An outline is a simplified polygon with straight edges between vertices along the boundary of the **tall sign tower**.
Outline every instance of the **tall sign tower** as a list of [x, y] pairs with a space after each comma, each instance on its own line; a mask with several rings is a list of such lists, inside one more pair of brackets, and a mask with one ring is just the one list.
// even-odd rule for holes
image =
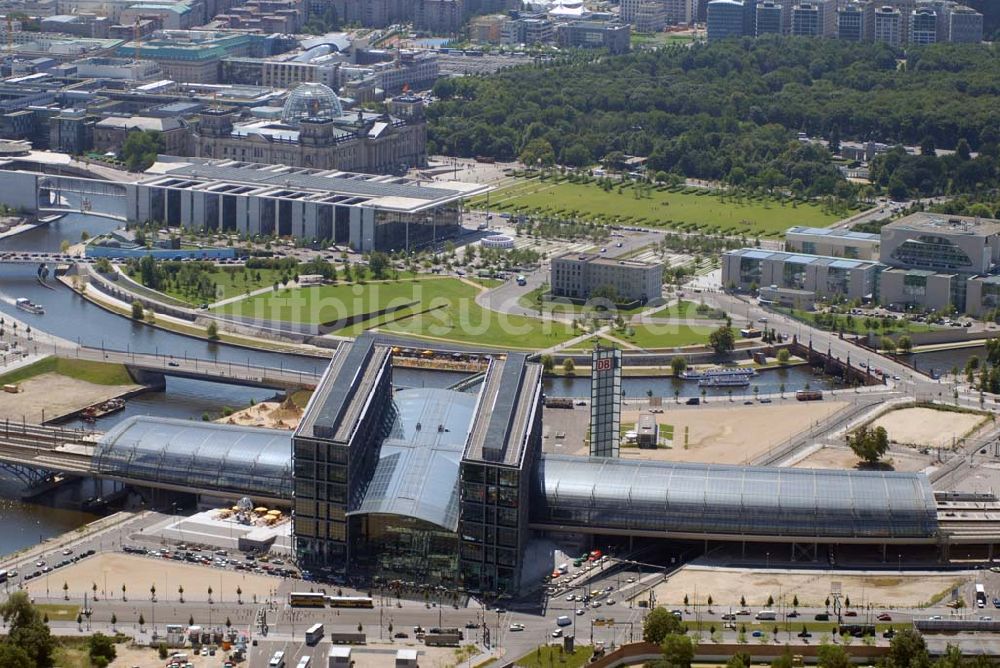
[[607, 348], [598, 345], [592, 353], [591, 374], [590, 456], [618, 457], [620, 436], [621, 388], [621, 349]]

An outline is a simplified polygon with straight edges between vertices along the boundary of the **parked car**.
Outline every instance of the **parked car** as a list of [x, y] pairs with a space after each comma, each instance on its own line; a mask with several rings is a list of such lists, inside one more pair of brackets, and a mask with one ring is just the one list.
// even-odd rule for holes
[[880, 621], [886, 622], [888, 621], [892, 621], [892, 618], [890, 614], [886, 613], [882, 613], [877, 616], [877, 620]]

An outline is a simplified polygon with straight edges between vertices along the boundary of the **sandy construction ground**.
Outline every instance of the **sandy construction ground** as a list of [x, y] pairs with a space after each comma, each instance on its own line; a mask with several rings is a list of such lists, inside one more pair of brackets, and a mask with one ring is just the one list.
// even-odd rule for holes
[[219, 418], [216, 422], [235, 425], [260, 427], [276, 429], [294, 430], [298, 425], [304, 412], [289, 399], [284, 402], [262, 402], [242, 410], [238, 411], [227, 417]]
[[[777, 445], [828, 417], [844, 407], [847, 403], [833, 401], [811, 402], [785, 401], [767, 405], [758, 404], [747, 406], [731, 403], [725, 400], [712, 400], [707, 407], [672, 411], [668, 408], [664, 413], [655, 415], [658, 423], [673, 425], [674, 444], [672, 448], [649, 449], [625, 448], [621, 450], [621, 457], [630, 458], [709, 463], [740, 464], [751, 460]], [[637, 422], [639, 411], [622, 411], [622, 423]], [[685, 427], [688, 431], [688, 444], [684, 446]], [[582, 449], [577, 454], [585, 454]]]
[[871, 427], [884, 427], [888, 433], [890, 441], [921, 447], [929, 447], [938, 448], [951, 447], [953, 440], [963, 436], [986, 418], [980, 415], [937, 410], [921, 407], [912, 407], [889, 412], [876, 420]]
[[125, 585], [127, 598], [145, 601], [149, 601], [151, 585], [156, 585], [158, 602], [178, 601], [178, 588], [183, 585], [185, 601], [207, 601], [207, 587], [213, 587], [213, 600], [236, 601], [236, 588], [241, 588], [243, 600], [251, 600], [255, 593], [258, 598], [267, 597], [270, 591], [280, 586], [280, 578], [212, 567], [118, 553], [105, 553], [96, 555], [37, 578], [28, 583], [27, 590], [34, 596], [45, 596], [56, 597], [62, 595], [64, 582], [69, 585], [68, 593], [71, 600], [82, 600], [84, 593], [91, 595], [93, 583], [98, 584], [98, 597], [110, 596], [119, 600], [122, 595], [121, 586]]
[[741, 597], [745, 597], [747, 606], [752, 609], [763, 607], [769, 595], [777, 602], [784, 598], [787, 606], [796, 595], [802, 607], [822, 607], [831, 590], [833, 582], [840, 582], [842, 595], [850, 597], [852, 605], [871, 604], [875, 607], [912, 607], [924, 605], [933, 597], [972, 580], [973, 573], [959, 572], [938, 575], [925, 573], [900, 575], [896, 573], [856, 574], [840, 571], [791, 572], [761, 571], [746, 569], [720, 569], [692, 566], [681, 569], [666, 582], [656, 587], [656, 600], [664, 605], [682, 605], [685, 593], [694, 601], [695, 591], [702, 602], [711, 594], [715, 608], [739, 606]]
[[20, 382], [21, 392], [14, 394], [3, 393], [0, 403], [0, 418], [21, 421], [23, 417], [28, 422], [42, 422], [42, 409], [47, 419], [81, 409], [89, 405], [109, 399], [140, 387], [136, 385], [112, 386], [95, 384], [54, 373], [46, 373]]
[[[795, 463], [793, 468], [854, 469], [861, 461], [847, 446], [828, 446], [814, 452]], [[896, 447], [895, 451], [891, 448], [886, 457], [891, 461], [893, 471], [920, 471], [932, 462], [932, 457], [920, 455], [914, 451]]]
[[[352, 664], [357, 668], [383, 668], [393, 663], [395, 651], [401, 649], [418, 649], [418, 663], [429, 668], [443, 668], [456, 665], [457, 661], [455, 648], [430, 647], [397, 643], [392, 645], [375, 643], [360, 647], [354, 647], [352, 651]], [[116, 659], [110, 664], [110, 668], [131, 668], [135, 666], [142, 668], [162, 668], [166, 662], [158, 658], [157, 650], [118, 643], [116, 647], [117, 654]], [[226, 654], [220, 651], [213, 657], [194, 656], [189, 648], [173, 650], [187, 654], [189, 662], [196, 668], [218, 668], [224, 664]], [[292, 653], [302, 648], [293, 643], [289, 643], [285, 652]], [[254, 663], [247, 668], [254, 668], [265, 665]], [[295, 666], [294, 662], [286, 661], [286, 666]], [[320, 654], [319, 650], [312, 652], [313, 657]], [[321, 647], [327, 648], [329, 643], [321, 643]], [[312, 665], [317, 666], [315, 658]]]

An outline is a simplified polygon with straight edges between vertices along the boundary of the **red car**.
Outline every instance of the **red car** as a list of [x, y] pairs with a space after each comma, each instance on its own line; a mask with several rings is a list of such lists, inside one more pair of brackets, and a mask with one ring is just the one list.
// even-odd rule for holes
[[892, 618], [890, 614], [886, 613], [882, 613], [877, 616], [877, 620], [880, 621], [885, 622], [892, 621]]

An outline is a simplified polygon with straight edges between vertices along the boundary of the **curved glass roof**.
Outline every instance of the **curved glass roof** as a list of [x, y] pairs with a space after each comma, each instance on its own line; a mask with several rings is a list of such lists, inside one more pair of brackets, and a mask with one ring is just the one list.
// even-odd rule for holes
[[842, 471], [833, 470], [728, 466], [545, 455], [538, 464], [533, 481], [532, 522], [569, 526], [592, 526], [606, 529], [674, 533], [756, 536], [927, 538], [937, 535], [936, 506], [927, 477], [914, 473]]
[[458, 525], [460, 464], [475, 410], [478, 395], [443, 389], [423, 388], [396, 391], [394, 395], [396, 418], [389, 435], [381, 444], [379, 459], [361, 505], [348, 514], [393, 514], [417, 518], [456, 532]]
[[324, 84], [316, 83], [303, 83], [295, 88], [287, 98], [282, 109], [281, 118], [284, 123], [295, 126], [304, 118], [338, 118], [343, 116], [343, 110], [339, 98], [333, 90]]
[[135, 480], [174, 485], [196, 492], [205, 490], [242, 496], [288, 499], [292, 497], [291, 446], [292, 432], [164, 418], [143, 416], [129, 418], [120, 423], [102, 437], [95, 452], [94, 465], [101, 474]]

